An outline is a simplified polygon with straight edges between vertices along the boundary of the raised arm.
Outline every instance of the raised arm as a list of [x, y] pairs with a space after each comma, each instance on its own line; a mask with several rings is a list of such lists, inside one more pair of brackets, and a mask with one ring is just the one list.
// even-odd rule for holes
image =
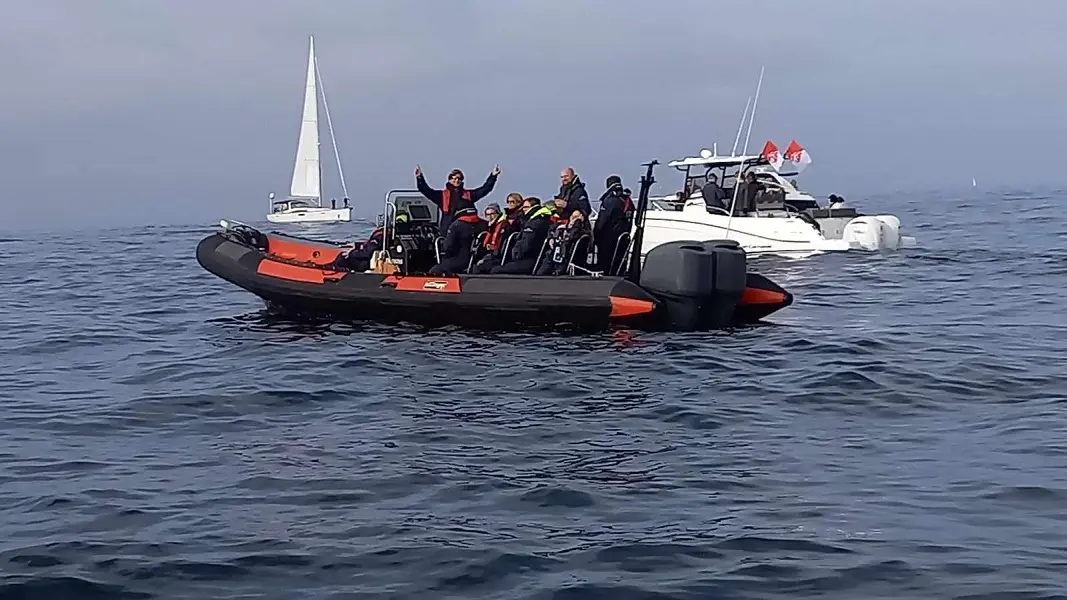
[[491, 193], [495, 186], [500, 170], [496, 165], [485, 181], [480, 187], [470, 190], [472, 202], [476, 202]]
[[416, 186], [419, 192], [430, 201], [440, 208], [442, 204], [442, 195], [441, 190], [437, 190], [430, 187], [426, 182], [420, 168], [416, 168], [415, 172], [416, 178]]

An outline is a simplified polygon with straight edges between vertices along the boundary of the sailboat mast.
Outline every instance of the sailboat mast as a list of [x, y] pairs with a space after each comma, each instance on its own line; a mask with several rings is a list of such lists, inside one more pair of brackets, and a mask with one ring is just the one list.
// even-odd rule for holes
[[[319, 121], [316, 119], [315, 128], [316, 126], [316, 156], [320, 158], [316, 163], [318, 172], [319, 190], [318, 204], [320, 208], [323, 206], [324, 188], [324, 181], [322, 175], [321, 146], [321, 129]], [[312, 73], [315, 78], [316, 92], [317, 92], [315, 100], [316, 104], [316, 116], [317, 114], [317, 106], [319, 99], [319, 95], [322, 95], [321, 85], [319, 81], [318, 74], [317, 56], [313, 53], [312, 56]]]
[[[321, 158], [317, 163], [319, 185], [319, 194], [318, 203], [319, 207], [323, 207], [324, 185], [324, 181], [322, 175], [322, 163]], [[321, 157], [321, 141], [316, 141], [316, 154]], [[316, 121], [316, 129], [319, 130], [319, 125]], [[321, 140], [321, 136], [318, 136]]]

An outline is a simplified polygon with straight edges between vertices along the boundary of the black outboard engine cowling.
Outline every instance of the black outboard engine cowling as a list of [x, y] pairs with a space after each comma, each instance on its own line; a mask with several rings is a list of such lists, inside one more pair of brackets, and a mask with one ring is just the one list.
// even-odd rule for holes
[[732, 324], [736, 306], [740, 301], [746, 287], [747, 261], [743, 250], [734, 240], [713, 240], [705, 242], [691, 241], [674, 241], [655, 247], [646, 256], [640, 278], [640, 285], [659, 299], [663, 304], [672, 327], [679, 330], [697, 330], [723, 327]]

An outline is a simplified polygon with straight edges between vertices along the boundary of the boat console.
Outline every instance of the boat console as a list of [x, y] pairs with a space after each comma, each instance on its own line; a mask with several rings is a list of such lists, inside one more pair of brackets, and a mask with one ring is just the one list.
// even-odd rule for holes
[[438, 207], [416, 191], [412, 192], [404, 190], [395, 190], [390, 192], [387, 202], [387, 206], [395, 207], [396, 213], [407, 213], [412, 223], [430, 223], [435, 225], [440, 221], [441, 212]]
[[[441, 215], [440, 209], [416, 190], [391, 190], [386, 194], [385, 215], [379, 215], [379, 226], [385, 227], [386, 245], [391, 259], [399, 261], [401, 270], [405, 272], [423, 272], [437, 263], [437, 245], [440, 234], [438, 226]], [[407, 223], [398, 224], [395, 219], [397, 214], [406, 214], [408, 218]]]

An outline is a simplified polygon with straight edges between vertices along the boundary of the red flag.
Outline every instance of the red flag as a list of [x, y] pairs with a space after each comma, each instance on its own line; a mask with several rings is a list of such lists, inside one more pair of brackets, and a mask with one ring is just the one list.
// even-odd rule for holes
[[798, 143], [794, 139], [787, 148], [784, 157], [788, 160], [796, 164], [798, 172], [803, 170], [807, 165], [811, 163], [811, 158], [807, 151]]
[[777, 171], [779, 170], [784, 162], [776, 145], [772, 141], [768, 140], [765, 145], [761, 153], [762, 157], [767, 160], [770, 165]]

